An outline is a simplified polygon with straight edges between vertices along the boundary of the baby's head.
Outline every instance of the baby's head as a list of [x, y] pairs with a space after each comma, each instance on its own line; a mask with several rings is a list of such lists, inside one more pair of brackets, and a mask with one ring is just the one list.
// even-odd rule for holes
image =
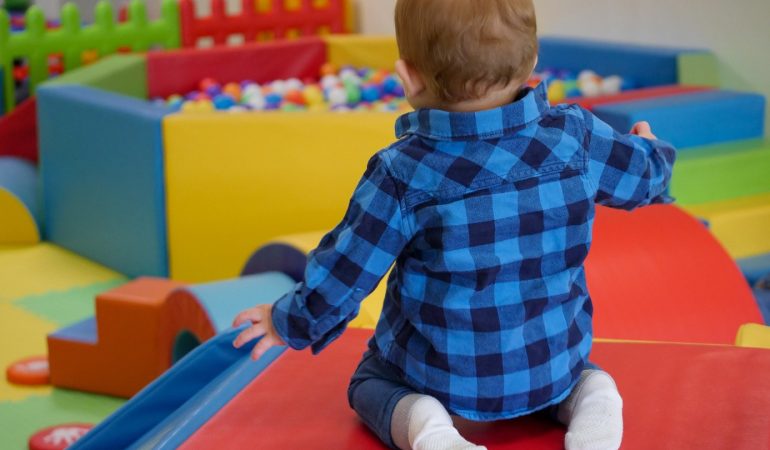
[[535, 12], [532, 0], [398, 0], [395, 15], [396, 35], [401, 58], [395, 66], [404, 83], [409, 101], [416, 108], [428, 107], [455, 110], [472, 110], [476, 106], [495, 106], [511, 101], [532, 72], [536, 63], [538, 49]]

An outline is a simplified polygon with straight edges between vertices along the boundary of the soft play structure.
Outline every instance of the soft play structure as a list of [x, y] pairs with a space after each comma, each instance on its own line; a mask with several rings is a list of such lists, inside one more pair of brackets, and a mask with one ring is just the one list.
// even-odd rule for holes
[[[34, 96], [21, 102], [17, 92], [17, 84], [25, 84], [29, 94], [34, 94], [38, 86], [51, 76], [67, 72], [117, 52], [157, 50], [194, 47], [207, 40], [216, 44], [225, 44], [231, 36], [239, 36], [245, 42], [261, 41], [321, 34], [342, 34], [352, 30], [352, 5], [346, 0], [242, 0], [238, 13], [226, 12], [225, 0], [211, 0], [209, 15], [201, 15], [195, 0], [161, 0], [161, 16], [154, 20], [149, 20], [144, 0], [133, 0], [121, 10], [117, 22], [111, 2], [103, 0], [96, 4], [93, 23], [83, 24], [78, 6], [70, 2], [63, 5], [60, 15], [61, 25], [53, 27], [47, 22], [42, 8], [33, 4], [25, 13], [23, 30], [13, 30], [11, 17], [5, 9], [0, 8], [0, 79], [3, 87], [0, 91], [0, 155], [11, 155], [37, 162], [38, 150]], [[17, 61], [23, 61], [23, 65], [17, 67]]]
[[[718, 344], [732, 344], [741, 326], [751, 322], [762, 323], [762, 318], [739, 271], [701, 223], [674, 206], [656, 206], [629, 213], [599, 207], [596, 221], [595, 240], [587, 265], [587, 277], [596, 309], [595, 334], [599, 338]], [[246, 263], [241, 278], [221, 282], [190, 286], [163, 279], [141, 278], [96, 296], [96, 316], [51, 334], [48, 340], [52, 382], [56, 386], [129, 397], [155, 378], [196, 345], [227, 329], [236, 313], [256, 303], [270, 303], [291, 289], [303, 276], [307, 252], [316, 246], [321, 237], [318, 232], [280, 238], [257, 250]], [[383, 284], [361, 304], [359, 316], [349, 326], [357, 328], [374, 328], [380, 313], [385, 288]], [[656, 223], [666, 223], [667, 227], [655, 229]]]
[[[770, 442], [766, 415], [755, 413], [770, 408], [770, 389], [763, 379], [770, 366], [770, 352], [730, 346], [741, 324], [762, 320], [740, 272], [702, 224], [674, 206], [653, 206], [630, 213], [601, 208], [597, 211], [595, 241], [587, 266], [588, 280], [596, 310], [595, 335], [613, 342], [597, 342], [591, 358], [614, 375], [624, 396], [626, 425], [624, 448], [757, 449]], [[235, 350], [231, 344], [239, 330], [227, 330], [195, 349], [77, 443], [74, 449], [123, 448], [244, 448], [258, 442], [259, 448], [383, 448], [347, 407], [346, 386], [372, 331], [357, 329], [349, 331], [318, 356], [275, 347], [259, 362], [250, 362], [248, 349]], [[470, 438], [493, 449], [563, 448], [563, 428], [544, 417], [537, 416], [493, 425], [461, 422], [462, 431]], [[243, 273], [261, 272], [273, 278], [280, 270], [289, 280], [302, 274], [307, 249], [314, 246], [320, 236], [307, 234], [279, 240], [253, 253]], [[205, 294], [198, 290], [196, 297], [212, 299], [205, 304], [210, 315], [229, 316], [216, 310], [232, 312], [224, 286], [211, 285]], [[274, 280], [264, 279], [239, 292], [254, 303], [267, 297]], [[376, 317], [379, 298], [366, 299], [361, 311]], [[183, 328], [157, 333], [169, 339]], [[171, 357], [168, 344], [164, 346], [167, 362]], [[666, 404], [666, 414], [660, 414], [661, 404]]]
[[[317, 112], [254, 114], [173, 114], [170, 109], [141, 100], [191, 91], [204, 76], [226, 83], [248, 79], [258, 82], [294, 77], [315, 77], [324, 63], [391, 70], [397, 55], [394, 39], [353, 36], [331, 36], [282, 42], [111, 57], [97, 64], [63, 76], [40, 89], [38, 99], [45, 226], [49, 240], [130, 276], [151, 275], [196, 282], [230, 278], [236, 275], [251, 251], [276, 236], [332, 227], [343, 212], [347, 199], [371, 154], [393, 140], [394, 113], [341, 114]], [[540, 66], [578, 70], [594, 63], [593, 69], [606, 75], [617, 72], [635, 81], [638, 89], [609, 98], [575, 99], [603, 118], [630, 122], [642, 111], [649, 115], [654, 129], [669, 127], [672, 120], [682, 124], [669, 137], [684, 148], [702, 144], [702, 122], [679, 120], [701, 110], [720, 111], [722, 126], [710, 128], [709, 143], [762, 138], [765, 100], [758, 95], [716, 90], [706, 74], [713, 73], [713, 55], [702, 51], [623, 46], [543, 37]], [[132, 80], [130, 93], [124, 86], [115, 86], [115, 79]], [[87, 129], [77, 126], [83, 119], [95, 125]], [[133, 188], [134, 180], [144, 180], [139, 190]], [[574, 54], [589, 55], [582, 63]], [[95, 240], [93, 235], [110, 237]]]

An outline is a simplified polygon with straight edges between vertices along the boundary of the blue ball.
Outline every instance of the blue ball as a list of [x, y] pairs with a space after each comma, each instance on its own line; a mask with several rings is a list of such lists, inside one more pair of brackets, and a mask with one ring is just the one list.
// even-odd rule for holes
[[387, 76], [383, 82], [382, 87], [385, 94], [394, 95], [396, 90], [400, 85], [399, 81], [393, 76]]
[[236, 105], [235, 100], [230, 96], [225, 94], [221, 94], [214, 97], [213, 102], [214, 107], [218, 110], [226, 110], [231, 108]]
[[396, 97], [404, 97], [405, 95], [405, 91], [403, 87], [404, 86], [398, 85], [398, 86], [394, 88], [392, 93], [390, 94]]
[[214, 85], [209, 86], [205, 89], [205, 93], [210, 97], [213, 98], [222, 93], [222, 89], [220, 85], [216, 84], [212, 84]]
[[280, 94], [276, 93], [270, 93], [265, 96], [265, 99], [267, 106], [275, 106], [280, 105], [280, 104], [283, 100], [283, 98]]
[[362, 88], [361, 93], [361, 97], [364, 102], [371, 103], [380, 99], [382, 95], [381, 91], [377, 86], [373, 85], [367, 85]]
[[572, 89], [571, 89], [566, 92], [566, 96], [567, 98], [580, 97], [582, 96], [582, 93], [579, 88], [574, 88]]

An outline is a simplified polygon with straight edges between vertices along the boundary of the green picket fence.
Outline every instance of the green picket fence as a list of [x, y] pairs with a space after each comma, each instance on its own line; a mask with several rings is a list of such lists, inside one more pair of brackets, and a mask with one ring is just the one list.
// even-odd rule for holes
[[114, 53], [121, 49], [130, 49], [134, 51], [145, 51], [157, 47], [167, 49], [180, 48], [180, 31], [179, 8], [176, 0], [162, 0], [161, 16], [158, 20], [150, 21], [147, 16], [146, 6], [143, 0], [132, 0], [127, 9], [127, 21], [116, 22], [112, 5], [105, 0], [96, 5], [94, 24], [81, 25], [80, 13], [76, 5], [71, 3], [65, 4], [61, 12], [61, 27], [47, 30], [45, 17], [40, 7], [32, 6], [25, 15], [26, 27], [24, 31], [11, 33], [10, 18], [6, 10], [0, 9], [0, 67], [3, 73], [5, 112], [10, 112], [15, 106], [15, 86], [13, 72], [13, 60], [25, 59], [28, 64], [30, 96], [38, 85], [49, 78], [49, 55], [62, 55], [64, 72], [82, 66], [84, 52], [94, 52], [100, 57]]

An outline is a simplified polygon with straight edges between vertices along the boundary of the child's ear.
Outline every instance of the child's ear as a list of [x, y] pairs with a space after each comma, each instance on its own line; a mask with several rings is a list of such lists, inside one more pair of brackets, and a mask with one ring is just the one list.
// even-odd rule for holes
[[395, 64], [395, 69], [397, 74], [401, 79], [405, 89], [406, 95], [413, 98], [418, 96], [425, 91], [426, 86], [420, 73], [416, 69], [403, 59], [399, 59]]

